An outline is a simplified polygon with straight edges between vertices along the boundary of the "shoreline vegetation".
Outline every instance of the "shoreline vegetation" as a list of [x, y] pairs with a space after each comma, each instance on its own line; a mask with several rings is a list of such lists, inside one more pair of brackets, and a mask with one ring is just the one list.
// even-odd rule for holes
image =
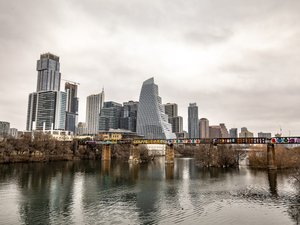
[[[0, 143], [0, 163], [33, 162], [65, 161], [82, 160], [94, 160], [101, 159], [101, 146], [89, 146], [79, 145], [75, 142], [59, 141], [54, 139], [49, 135], [41, 133], [38, 133], [32, 141], [31, 136], [25, 136], [21, 139], [6, 139]], [[267, 158], [267, 149], [266, 145], [247, 146], [247, 150], [238, 146], [230, 145], [202, 145], [198, 146], [188, 145], [179, 145], [174, 147], [175, 155], [181, 157], [191, 157], [195, 158], [197, 166], [202, 167], [214, 167], [221, 168], [238, 167], [240, 160], [247, 160], [250, 167], [263, 169], [268, 167]], [[288, 149], [279, 144], [276, 148], [276, 164], [278, 169], [300, 168], [300, 147]], [[120, 159], [129, 160], [129, 152], [130, 144], [126, 145], [113, 145], [111, 155], [113, 159]], [[147, 162], [154, 158], [148, 155], [148, 151], [146, 147], [142, 145], [139, 146], [141, 158], [141, 162]]]

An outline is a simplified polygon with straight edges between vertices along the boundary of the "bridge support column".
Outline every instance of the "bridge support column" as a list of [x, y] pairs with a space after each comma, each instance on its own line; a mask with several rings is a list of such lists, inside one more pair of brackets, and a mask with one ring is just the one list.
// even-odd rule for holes
[[270, 143], [268, 144], [267, 145], [267, 158], [268, 168], [271, 169], [277, 169], [276, 161], [275, 146], [275, 145]]
[[102, 161], [110, 161], [111, 159], [111, 145], [103, 145], [102, 148]]
[[175, 154], [174, 152], [174, 148], [173, 144], [168, 145], [166, 146], [165, 157], [165, 162], [166, 164], [170, 164], [174, 163], [174, 158]]
[[128, 162], [131, 163], [139, 163], [141, 161], [140, 158], [140, 149], [139, 149], [137, 144], [133, 144], [135, 145], [131, 145], [130, 150], [130, 154]]

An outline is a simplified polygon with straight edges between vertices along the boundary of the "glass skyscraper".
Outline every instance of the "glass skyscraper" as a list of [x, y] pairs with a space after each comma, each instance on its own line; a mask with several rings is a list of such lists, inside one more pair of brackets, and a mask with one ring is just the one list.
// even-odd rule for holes
[[104, 90], [102, 90], [102, 92], [98, 94], [88, 96], [87, 98], [86, 111], [86, 118], [87, 130], [88, 134], [97, 134], [99, 130], [99, 124], [100, 112], [103, 106], [104, 100]]
[[67, 94], [67, 98], [66, 117], [65, 130], [70, 131], [72, 131], [75, 135], [76, 129], [76, 125], [78, 121], [78, 103], [77, 90], [78, 86], [74, 83], [69, 83], [68, 81], [65, 85], [65, 90]]
[[26, 129], [30, 131], [34, 129], [39, 130], [65, 130], [66, 109], [67, 93], [59, 90], [61, 78], [60, 69], [59, 57], [54, 55], [50, 53], [45, 53], [47, 54], [42, 54], [37, 62], [37, 69], [38, 73], [37, 82], [37, 90], [29, 95], [27, 117]]
[[143, 82], [142, 88], [140, 93], [138, 113], [137, 116], [137, 134], [142, 135], [147, 139], [175, 139], [176, 137], [172, 130], [171, 125], [168, 121], [168, 116], [164, 112], [164, 108], [162, 104], [161, 99], [158, 94], [158, 86], [154, 82], [154, 78], [151, 78]]
[[199, 127], [198, 110], [198, 105], [197, 107], [196, 103], [190, 103], [188, 109], [188, 130], [189, 138], [198, 138], [200, 137], [199, 132]]

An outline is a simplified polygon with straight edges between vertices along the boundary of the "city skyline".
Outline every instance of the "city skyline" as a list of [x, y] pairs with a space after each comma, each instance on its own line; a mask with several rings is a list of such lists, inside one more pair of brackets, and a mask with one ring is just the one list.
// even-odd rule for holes
[[[175, 102], [178, 106], [178, 114], [183, 117], [184, 130], [187, 130], [187, 110], [189, 103], [196, 102], [199, 108], [199, 118], [208, 118], [211, 124], [225, 123], [227, 128], [238, 127], [246, 127], [252, 132], [270, 132], [274, 134], [283, 130], [283, 134], [300, 135], [300, 121], [297, 114], [300, 108], [297, 103], [300, 99], [298, 76], [300, 56], [299, 34], [300, 30], [298, 26], [300, 3], [295, 1], [276, 1], [228, 1], [224, 2], [190, 1], [175, 1], [171, 4], [163, 1], [147, 2], [142, 3], [137, 1], [94, 2], [87, 4], [81, 2], [69, 3], [63, 0], [60, 4], [55, 2], [37, 3], [32, 1], [20, 2], [11, 1], [0, 3], [1, 18], [0, 59], [2, 71], [1, 75], [0, 120], [10, 122], [11, 126], [21, 130], [25, 129], [28, 94], [36, 89], [36, 58], [43, 52], [50, 52], [59, 56], [61, 65], [60, 71], [63, 79], [79, 82], [78, 92], [79, 102], [79, 121], [85, 121], [86, 97], [94, 93], [99, 93], [104, 85], [108, 101], [125, 102], [130, 100], [137, 101], [142, 82], [149, 77], [154, 76], [164, 103]], [[43, 16], [45, 6], [51, 17]]]

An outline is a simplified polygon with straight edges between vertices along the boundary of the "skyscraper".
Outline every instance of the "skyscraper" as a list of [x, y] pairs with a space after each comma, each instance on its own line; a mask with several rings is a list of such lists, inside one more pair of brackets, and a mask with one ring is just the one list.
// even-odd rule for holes
[[100, 112], [103, 106], [104, 100], [104, 90], [102, 90], [102, 92], [98, 94], [88, 96], [87, 98], [86, 109], [86, 121], [88, 134], [97, 134], [99, 130], [99, 122]]
[[196, 103], [190, 103], [188, 109], [188, 128], [189, 138], [199, 138], [199, 127], [198, 110], [198, 105], [197, 107]]
[[199, 121], [200, 134], [200, 138], [209, 138], [209, 120], [205, 118], [201, 118]]
[[137, 114], [139, 102], [135, 101], [130, 101], [128, 102], [124, 102], [123, 105], [121, 113], [120, 124], [120, 128], [123, 129], [129, 130], [133, 132], [136, 132]]
[[72, 131], [75, 135], [76, 130], [76, 126], [78, 118], [78, 104], [77, 89], [78, 87], [76, 83], [71, 83], [67, 82], [65, 85], [65, 90], [67, 94], [67, 100], [66, 115], [66, 119], [65, 130]]
[[161, 98], [158, 94], [158, 86], [154, 82], [154, 78], [151, 78], [143, 82], [142, 88], [140, 93], [138, 114], [137, 115], [137, 134], [142, 135], [147, 139], [175, 139], [176, 137], [172, 130], [171, 125], [168, 121], [168, 116], [164, 113], [164, 109], [162, 103]]
[[61, 76], [60, 69], [59, 57], [54, 55], [50, 53], [40, 54], [40, 58], [37, 62], [37, 69], [38, 73], [37, 82], [37, 92], [46, 91], [59, 91], [60, 89]]
[[168, 120], [171, 125], [173, 134], [174, 133], [182, 133], [183, 131], [183, 118], [180, 116], [175, 116], [177, 117], [172, 117], [168, 119]]
[[175, 103], [166, 103], [168, 104], [164, 104], [165, 115], [166, 113], [168, 116], [168, 121], [171, 125], [173, 134], [174, 133], [178, 133], [183, 131], [183, 118], [180, 116], [178, 116], [178, 105]]
[[41, 130], [53, 130], [51, 129], [63, 130], [65, 129], [66, 107], [66, 103], [67, 93], [59, 91], [61, 78], [60, 68], [59, 57], [54, 55], [50, 53], [46, 53], [41, 55], [39, 60], [37, 62], [37, 69], [38, 73], [37, 82], [37, 91], [30, 94], [28, 102], [27, 119], [26, 128], [29, 132], [34, 129]]
[[120, 103], [112, 102], [114, 101], [110, 101], [108, 102], [104, 102], [103, 107], [101, 110], [100, 114], [99, 123], [99, 130], [102, 131], [107, 131], [110, 129], [116, 129], [120, 128], [120, 121], [122, 105]]
[[238, 133], [237, 128], [232, 128], [229, 130], [229, 134], [230, 138], [237, 138], [238, 137]]
[[178, 116], [178, 105], [175, 103], [166, 103], [168, 104], [164, 104], [165, 114], [167, 114], [169, 118]]

